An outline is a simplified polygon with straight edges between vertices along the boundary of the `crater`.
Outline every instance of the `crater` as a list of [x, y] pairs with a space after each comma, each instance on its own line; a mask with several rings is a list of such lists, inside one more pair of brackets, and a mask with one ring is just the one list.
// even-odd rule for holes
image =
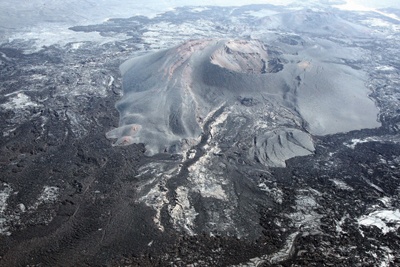
[[[116, 105], [120, 115], [119, 127], [108, 132], [106, 137], [117, 140], [114, 145], [128, 145], [134, 143], [145, 143], [147, 155], [166, 152], [171, 153], [178, 153], [199, 142], [208, 118], [218, 109], [225, 108], [229, 116], [246, 116], [251, 123], [247, 128], [233, 128], [226, 131], [241, 132], [257, 135], [262, 142], [254, 146], [254, 153], [267, 164], [272, 162], [274, 166], [293, 156], [309, 154], [313, 152], [312, 135], [324, 135], [366, 128], [374, 128], [380, 125], [377, 119], [378, 110], [374, 103], [368, 96], [369, 90], [365, 87], [366, 75], [362, 71], [353, 69], [349, 66], [323, 62], [315, 58], [302, 59], [300, 55], [283, 55], [279, 62], [279, 71], [267, 71], [271, 69], [276, 69], [277, 61], [270, 58], [265, 44], [254, 40], [219, 40], [206, 39], [189, 41], [170, 49], [155, 52], [131, 59], [122, 64], [120, 68], [123, 76], [123, 96]], [[265, 117], [277, 112], [283, 108], [287, 115], [278, 117], [283, 121], [276, 121], [265, 129], [264, 133], [259, 131], [252, 133], [251, 128], [264, 123]], [[270, 143], [290, 137], [288, 144], [275, 145]], [[276, 110], [263, 111], [267, 107], [274, 106]], [[246, 112], [251, 106], [252, 112]]]

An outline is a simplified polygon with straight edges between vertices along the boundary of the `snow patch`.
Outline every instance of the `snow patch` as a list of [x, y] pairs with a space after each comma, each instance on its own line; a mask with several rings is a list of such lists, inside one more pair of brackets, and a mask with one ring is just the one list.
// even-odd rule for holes
[[[204, 197], [209, 197], [217, 199], [226, 201], [228, 197], [225, 192], [221, 185], [225, 184], [223, 176], [216, 175], [210, 171], [208, 167], [209, 167], [212, 161], [213, 155], [220, 153], [220, 149], [217, 142], [210, 140], [220, 132], [220, 127], [226, 120], [228, 116], [229, 112], [225, 111], [220, 115], [211, 123], [210, 128], [210, 136], [206, 146], [204, 147], [207, 152], [196, 163], [189, 167], [189, 179], [193, 184], [192, 191], [197, 191]], [[209, 118], [206, 118], [206, 122]]]
[[54, 186], [44, 186], [42, 192], [39, 196], [37, 200], [33, 205], [29, 207], [29, 210], [36, 210], [40, 205], [45, 204], [49, 204], [54, 203], [57, 201], [59, 194], [59, 188]]
[[382, 232], [384, 234], [395, 231], [400, 228], [400, 212], [397, 208], [397, 210], [379, 210], [363, 216], [358, 219], [358, 224], [361, 225], [369, 227], [370, 226], [375, 226], [379, 228]]
[[336, 179], [330, 179], [331, 183], [332, 181], [333, 183], [338, 189], [351, 191], [355, 190], [350, 186], [348, 185], [343, 181]]
[[13, 129], [4, 130], [2, 134], [3, 134], [3, 137], [7, 137], [8, 136], [18, 128], [11, 128]]
[[295, 203], [297, 204], [293, 207], [296, 209], [296, 212], [289, 214], [288, 217], [292, 220], [293, 224], [296, 228], [301, 229], [307, 234], [307, 232], [318, 231], [320, 223], [320, 219], [323, 218], [321, 214], [317, 213], [316, 209], [321, 206], [316, 202], [315, 197], [321, 193], [311, 188], [307, 190], [300, 190], [299, 194], [296, 198]]
[[393, 252], [389, 247], [383, 246], [381, 248], [386, 255], [386, 257], [384, 257], [379, 266], [380, 267], [385, 267], [394, 266], [390, 264], [393, 264], [395, 259]]
[[110, 76], [110, 80], [108, 84], [109, 87], [113, 84], [115, 79], [114, 78], [113, 76]]
[[209, 197], [222, 200], [227, 200], [227, 196], [224, 190], [220, 184], [224, 184], [224, 180], [223, 176], [217, 177], [207, 168], [211, 163], [212, 154], [220, 152], [217, 145], [206, 150], [209, 151], [196, 162], [196, 163], [189, 167], [189, 179], [193, 184], [192, 191], [197, 191], [204, 197]]
[[176, 189], [176, 203], [173, 207], [171, 204], [169, 208], [172, 221], [176, 229], [182, 228], [191, 236], [195, 235], [194, 228], [194, 221], [198, 214], [190, 203], [188, 195], [189, 195], [189, 189], [181, 186]]
[[261, 266], [263, 266], [263, 264], [274, 265], [286, 260], [292, 256], [294, 252], [294, 242], [299, 234], [299, 232], [295, 232], [288, 236], [285, 244], [283, 248], [276, 252], [270, 255], [263, 255], [265, 256], [250, 259], [247, 263], [243, 263], [235, 266], [240, 267]]
[[158, 229], [163, 232], [164, 231], [164, 227], [161, 222], [161, 211], [163, 207], [169, 203], [167, 196], [168, 190], [165, 185], [168, 180], [172, 177], [180, 172], [180, 167], [168, 168], [165, 164], [151, 163], [139, 168], [139, 173], [136, 177], [143, 179], [147, 179], [138, 187], [138, 193], [142, 196], [137, 200], [144, 203], [148, 206], [153, 208], [156, 212], [155, 217], [154, 215], [153, 220]]
[[376, 67], [376, 70], [383, 71], [396, 71], [396, 68], [395, 67], [384, 65], [383, 65]]
[[344, 145], [350, 148], [355, 149], [356, 145], [359, 144], [365, 143], [369, 142], [378, 141], [376, 138], [370, 137], [368, 137], [364, 139], [359, 139], [355, 138], [350, 141], [351, 142], [345, 143], [344, 144]]
[[0, 191], [0, 235], [8, 235], [12, 234], [8, 231], [9, 227], [7, 225], [9, 220], [8, 219], [5, 213], [8, 205], [7, 201], [13, 191], [11, 187], [7, 184], [3, 183], [2, 187], [4, 188]]
[[49, 24], [44, 25], [40, 25], [33, 27], [24, 29], [24, 32], [16, 32], [13, 36], [9, 37], [8, 41], [11, 42], [19, 40], [30, 40], [34, 42], [30, 49], [24, 50], [24, 54], [29, 54], [37, 52], [43, 49], [43, 47], [48, 47], [52, 45], [56, 45], [65, 46], [72, 43], [71, 49], [79, 49], [83, 42], [89, 40], [102, 44], [110, 42], [115, 41], [126, 39], [126, 35], [122, 34], [117, 35], [110, 37], [101, 36], [98, 32], [76, 32], [69, 29], [70, 25], [58, 24], [59, 25]]
[[52, 203], [56, 201], [58, 197], [59, 193], [59, 189], [58, 187], [50, 186], [45, 186], [44, 185], [42, 194], [40, 195], [38, 201], [42, 203]]
[[261, 10], [253, 11], [254, 10], [245, 12], [246, 15], [252, 16], [257, 18], [261, 18], [269, 16], [272, 16], [280, 13], [272, 10], [266, 9], [259, 9]]
[[336, 232], [339, 234], [347, 233], [346, 232], [342, 230], [344, 229], [342, 227], [346, 220], [350, 218], [348, 214], [347, 214], [341, 218], [340, 221], [335, 221], [336, 225]]
[[76, 43], [72, 43], [71, 48], [72, 50], [76, 50], [80, 48], [81, 48], [84, 43], [85, 42], [74, 42]]
[[259, 183], [258, 186], [260, 190], [265, 192], [274, 199], [275, 202], [279, 204], [282, 204], [283, 200], [283, 193], [281, 189], [277, 188], [270, 188], [264, 183]]
[[368, 24], [369, 26], [376, 27], [390, 27], [391, 25], [390, 23], [381, 19], [374, 18], [369, 20], [364, 20], [363, 22]]
[[391, 207], [392, 199], [388, 197], [384, 196], [386, 197], [383, 197], [379, 199], [378, 200], [386, 207]]
[[198, 13], [209, 10], [209, 8], [205, 7], [197, 7], [190, 10], [193, 12]]
[[25, 109], [28, 107], [35, 107], [39, 106], [39, 105], [31, 101], [30, 97], [26, 95], [23, 93], [19, 93], [15, 96], [11, 98], [10, 98], [9, 102], [0, 105], [2, 108], [10, 110], [19, 109]]

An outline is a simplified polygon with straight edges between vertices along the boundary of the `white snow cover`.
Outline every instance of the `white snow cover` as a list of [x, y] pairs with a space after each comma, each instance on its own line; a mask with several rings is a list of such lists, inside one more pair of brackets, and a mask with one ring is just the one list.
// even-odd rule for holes
[[[399, 209], [395, 209], [397, 210], [381, 210], [375, 211], [367, 215], [360, 217], [358, 220], [359, 225], [370, 226], [375, 226], [382, 230], [383, 233], [385, 234], [392, 231], [396, 231], [400, 226], [400, 213]], [[388, 226], [388, 223], [393, 224], [395, 224], [392, 226]]]
[[8, 206], [7, 201], [11, 194], [13, 190], [12, 189], [9, 185], [4, 183], [3, 186], [3, 190], [0, 190], [0, 235], [9, 235], [7, 223], [7, 217], [5, 214], [7, 207]]

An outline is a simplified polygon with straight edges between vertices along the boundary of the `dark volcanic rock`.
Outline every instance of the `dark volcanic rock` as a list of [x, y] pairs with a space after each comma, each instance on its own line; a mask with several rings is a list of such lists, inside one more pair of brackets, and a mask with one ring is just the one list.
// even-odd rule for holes
[[[399, 45], [398, 22], [381, 12], [397, 13], [392, 9], [375, 12], [352, 12], [319, 6], [311, 10], [280, 6], [254, 5], [243, 7], [180, 7], [152, 18], [139, 16], [122, 19], [110, 19], [97, 25], [76, 26], [45, 23], [35, 30], [15, 29], [6, 36], [0, 35], [0, 247], [0, 266], [398, 266], [400, 261], [400, 192]], [[105, 132], [114, 129], [108, 135], [130, 146], [111, 146]], [[134, 58], [122, 65], [123, 78], [119, 72], [119, 65], [129, 57]], [[52, 10], [52, 17], [68, 16]], [[40, 8], [40, 14], [46, 16], [46, 5]], [[31, 21], [32, 17], [21, 15], [24, 20]], [[65, 2], [52, 1], [52, 6]], [[93, 10], [104, 6], [95, 4]]]

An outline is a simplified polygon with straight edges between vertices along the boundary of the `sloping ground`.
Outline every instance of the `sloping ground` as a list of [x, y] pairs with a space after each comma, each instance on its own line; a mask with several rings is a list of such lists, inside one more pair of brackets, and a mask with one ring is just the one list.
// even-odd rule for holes
[[352, 23], [344, 19], [332, 12], [328, 12], [314, 11], [310, 9], [305, 9], [303, 10], [299, 10], [288, 12], [286, 12], [275, 15], [264, 17], [258, 20], [258, 23], [270, 29], [284, 29], [287, 31], [291, 31], [299, 33], [310, 33], [318, 35], [329, 36], [334, 35], [339, 36], [354, 37], [358, 36], [364, 38], [366, 33], [371, 31], [366, 27]]
[[120, 116], [120, 126], [109, 132], [106, 137], [117, 139], [115, 145], [128, 145], [134, 143], [145, 143], [148, 156], [164, 152], [176, 153], [186, 150], [200, 141], [204, 124], [216, 110], [222, 107], [236, 107], [228, 112], [228, 116], [237, 116], [243, 110], [248, 110], [250, 106], [253, 112], [245, 114], [246, 119], [253, 122], [244, 128], [228, 128], [227, 131], [246, 131], [263, 122], [268, 113], [275, 112], [271, 109], [262, 115], [258, 112], [266, 106], [282, 107], [288, 110], [287, 118], [297, 118], [301, 123], [289, 123], [278, 120], [272, 125], [257, 133], [255, 137], [258, 143], [254, 147], [254, 152], [263, 163], [272, 166], [283, 166], [285, 161], [292, 157], [310, 154], [314, 149], [309, 133], [319, 135], [329, 134], [379, 126], [376, 118], [378, 111], [373, 102], [367, 96], [368, 90], [365, 86], [364, 73], [340, 64], [329, 64], [312, 59], [304, 60], [299, 56], [286, 55], [282, 71], [272, 71], [276, 62], [271, 61], [263, 44], [257, 41], [229, 40], [194, 40], [167, 50], [149, 54], [129, 60], [122, 65], [124, 95], [117, 105]]

